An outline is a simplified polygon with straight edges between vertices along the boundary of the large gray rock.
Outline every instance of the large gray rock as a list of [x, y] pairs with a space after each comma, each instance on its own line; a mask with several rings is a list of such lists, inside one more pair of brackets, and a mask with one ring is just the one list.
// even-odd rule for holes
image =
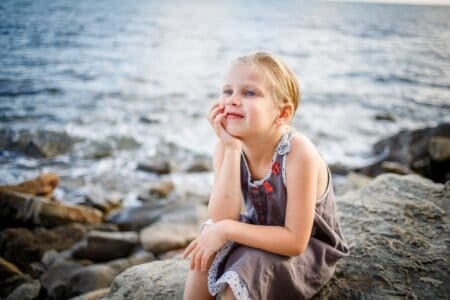
[[161, 300], [182, 299], [183, 295], [185, 281], [189, 267], [189, 260], [165, 260], [163, 261], [157, 261], [133, 267], [129, 269], [117, 276], [113, 283], [109, 294], [101, 299], [108, 300], [121, 300], [125, 299], [142, 300], [148, 299]]
[[107, 222], [115, 224], [123, 231], [138, 231], [143, 228], [155, 222], [160, 219], [165, 210], [164, 204], [148, 204], [140, 206], [134, 207], [126, 207], [116, 212], [110, 213], [106, 219]]
[[445, 185], [433, 183], [429, 180], [415, 175], [402, 176], [390, 174], [378, 176], [372, 183], [359, 190], [348, 193], [338, 199], [338, 206], [342, 229], [351, 249], [350, 256], [340, 261], [335, 276], [316, 298], [321, 299], [337, 298], [342, 299], [378, 299], [395, 298], [418, 299], [448, 299], [449, 291], [449, 263], [448, 259], [449, 225], [448, 221], [450, 192], [450, 181]]
[[196, 204], [185, 204], [181, 203], [173, 206], [162, 217], [159, 221], [145, 228], [140, 231], [140, 240], [143, 247], [148, 251], [158, 254], [168, 251], [186, 247], [197, 236], [201, 223], [207, 219], [207, 209], [205, 206]]
[[[351, 248], [351, 255], [339, 262], [335, 276], [330, 282], [315, 298], [320, 299], [448, 299], [450, 282], [448, 256], [449, 226], [448, 222], [450, 191], [450, 181], [445, 185], [437, 184], [416, 175], [401, 176], [390, 174], [386, 174], [378, 177], [366, 186], [356, 191], [351, 191], [338, 198], [337, 203], [343, 232]], [[143, 265], [129, 269], [116, 278], [106, 299], [181, 299], [188, 266], [188, 260], [166, 260]]]
[[89, 232], [85, 239], [73, 247], [72, 255], [77, 258], [86, 258], [98, 262], [103, 261], [107, 261], [128, 256], [139, 243], [139, 238], [137, 232], [105, 232], [94, 230]]
[[[390, 172], [393, 161], [404, 168], [396, 167], [394, 171], [407, 172], [413, 171], [426, 177], [433, 179], [433, 181], [443, 183], [450, 179], [450, 159], [448, 147], [450, 143], [450, 123], [444, 123], [435, 127], [416, 129], [418, 130], [403, 130], [393, 136], [381, 140], [373, 146], [373, 153], [377, 160], [372, 165], [357, 169], [368, 176], [376, 176], [384, 172]], [[389, 161], [389, 164], [382, 164]]]
[[0, 191], [0, 225], [5, 226], [18, 224], [41, 225], [50, 227], [60, 225], [69, 224], [75, 222], [89, 224], [98, 224], [102, 222], [103, 214], [98, 210], [87, 206], [66, 204], [62, 202], [58, 202], [50, 201], [46, 198], [7, 190]]
[[33, 300], [38, 298], [41, 288], [41, 284], [40, 286], [39, 280], [30, 280], [17, 287], [14, 291], [7, 296], [5, 300]]
[[150, 253], [140, 252], [127, 259], [120, 259], [101, 264], [95, 264], [84, 266], [77, 262], [63, 261], [51, 266], [45, 274], [41, 278], [41, 282], [47, 293], [49, 299], [66, 299], [99, 289], [109, 287], [116, 276], [128, 268], [140, 264], [154, 260], [154, 255]]
[[60, 132], [44, 130], [31, 131], [27, 129], [24, 129], [16, 131], [9, 128], [0, 129], [0, 148], [3, 149], [22, 153], [29, 156], [38, 157], [50, 158], [70, 151], [72, 147], [78, 140], [69, 136], [66, 132]]
[[26, 228], [10, 228], [6, 229], [0, 233], [0, 253], [5, 259], [14, 264], [22, 271], [28, 273], [32, 272], [31, 264], [35, 262], [40, 262], [42, 257], [47, 250], [54, 249], [60, 251], [68, 249], [83, 238], [87, 231], [85, 227], [79, 224], [71, 224], [69, 225], [56, 227], [52, 229], [37, 228], [32, 231]]
[[141, 230], [140, 237], [141, 243], [145, 250], [158, 254], [171, 250], [178, 249], [187, 246], [190, 241], [194, 240], [198, 232], [198, 226], [187, 224], [189, 225], [181, 224], [175, 224], [157, 223]]

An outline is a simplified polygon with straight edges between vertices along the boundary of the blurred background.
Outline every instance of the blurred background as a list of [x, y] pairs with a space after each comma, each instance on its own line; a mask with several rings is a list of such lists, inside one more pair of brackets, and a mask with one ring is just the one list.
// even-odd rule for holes
[[[303, 96], [294, 121], [296, 128], [309, 136], [329, 163], [353, 168], [364, 166], [373, 162], [372, 145], [377, 141], [405, 129], [415, 129], [450, 121], [450, 6], [312, 1], [39, 1], [4, 0], [0, 2], [0, 184], [13, 184], [45, 172], [56, 172], [62, 179], [56, 195], [68, 201], [77, 202], [75, 190], [88, 184], [100, 184], [108, 190], [122, 192], [126, 205], [138, 205], [136, 190], [142, 183], [156, 180], [157, 175], [138, 169], [139, 163], [160, 157], [173, 159], [178, 166], [195, 157], [208, 159], [212, 153], [215, 137], [206, 119], [206, 112], [220, 94], [222, 78], [230, 61], [237, 56], [260, 50], [270, 51], [288, 63], [300, 78]], [[206, 172], [199, 180], [210, 184], [212, 173]]]

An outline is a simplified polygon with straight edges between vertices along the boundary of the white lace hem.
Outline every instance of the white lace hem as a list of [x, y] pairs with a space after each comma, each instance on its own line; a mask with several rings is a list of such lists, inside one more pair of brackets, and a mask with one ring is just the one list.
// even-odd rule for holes
[[230, 251], [234, 243], [235, 242], [229, 241], [219, 250], [208, 272], [207, 281], [208, 279], [208, 290], [211, 295], [215, 296], [223, 291], [227, 283], [232, 290], [234, 297], [238, 300], [250, 300], [250, 299], [246, 285], [240, 277], [239, 274], [233, 271], [227, 271], [216, 281], [217, 276], [218, 272], [218, 268], [220, 264], [226, 257]]

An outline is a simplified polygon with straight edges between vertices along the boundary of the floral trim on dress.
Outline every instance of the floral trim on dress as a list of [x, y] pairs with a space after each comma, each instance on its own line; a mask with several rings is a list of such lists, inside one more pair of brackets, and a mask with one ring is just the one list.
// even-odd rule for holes
[[273, 192], [274, 190], [273, 185], [267, 180], [263, 182], [263, 187], [266, 193], [269, 194]]
[[287, 154], [290, 150], [290, 140], [293, 135], [292, 132], [290, 132], [284, 135], [283, 136], [278, 146], [276, 151], [279, 155], [283, 155]]
[[278, 154], [283, 156], [282, 161], [282, 178], [285, 188], [286, 186], [286, 181], [287, 183], [286, 174], [286, 169], [285, 171], [286, 161], [287, 155], [286, 154], [290, 152], [291, 148], [290, 141], [292, 137], [293, 137], [295, 133], [293, 132], [289, 132], [289, 133], [284, 135], [277, 149]]
[[226, 288], [226, 284], [228, 284], [232, 291], [234, 296], [237, 300], [250, 300], [249, 294], [246, 285], [240, 277], [239, 274], [233, 271], [227, 271], [216, 281], [217, 276], [218, 272], [218, 268], [221, 262], [225, 259], [232, 248], [234, 242], [228, 241], [218, 252], [212, 263], [207, 275], [208, 287], [209, 292], [213, 297], [220, 293]]
[[272, 165], [272, 174], [276, 176], [278, 176], [280, 173], [280, 163], [279, 165], [278, 161], [275, 161]]

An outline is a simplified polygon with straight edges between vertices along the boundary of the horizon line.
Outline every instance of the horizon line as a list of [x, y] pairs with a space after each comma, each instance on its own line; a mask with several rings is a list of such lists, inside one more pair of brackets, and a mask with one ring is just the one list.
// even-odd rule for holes
[[322, 0], [320, 1], [331, 2], [339, 2], [360, 3], [366, 3], [385, 4], [389, 4], [410, 5], [433, 6], [450, 6], [450, 0], [432, 0], [428, 1], [422, 0]]

